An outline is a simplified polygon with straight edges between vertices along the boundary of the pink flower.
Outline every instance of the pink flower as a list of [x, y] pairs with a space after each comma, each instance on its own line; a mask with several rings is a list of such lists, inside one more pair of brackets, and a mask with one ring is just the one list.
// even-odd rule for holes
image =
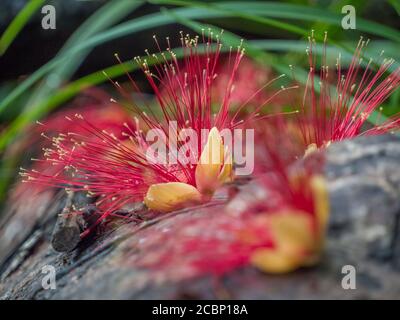
[[[362, 58], [368, 42], [361, 39], [358, 44], [347, 71], [343, 71], [340, 56], [337, 61], [336, 70], [336, 84], [332, 85], [330, 79], [332, 72], [326, 62], [326, 50], [325, 46], [322, 60], [322, 66], [319, 72], [319, 81], [316, 77], [316, 59], [314, 55], [314, 44], [315, 40], [311, 37], [308, 52], [310, 68], [302, 105], [298, 117], [298, 126], [305, 144], [309, 146], [321, 147], [335, 141], [339, 141], [365, 134], [378, 134], [398, 130], [400, 125], [399, 114], [393, 116], [379, 124], [374, 124], [371, 129], [364, 130], [364, 125], [373, 112], [381, 112], [380, 106], [400, 84], [400, 67], [391, 72], [389, 70], [394, 64], [394, 59], [384, 59], [375, 72], [372, 58], [367, 62]], [[316, 93], [318, 87], [320, 94]]]
[[[184, 58], [180, 62], [169, 46], [169, 38], [167, 53], [162, 53], [158, 42], [155, 37], [156, 44], [160, 51], [158, 55], [148, 54], [148, 59], [155, 59], [158, 63], [151, 69], [147, 59], [135, 59], [143, 71], [156, 97], [157, 106], [144, 105], [140, 107], [133, 102], [131, 106], [135, 113], [134, 124], [125, 123], [122, 138], [91, 119], [79, 113], [67, 120], [79, 128], [52, 138], [52, 147], [45, 150], [45, 163], [62, 169], [55, 173], [35, 170], [25, 174], [28, 180], [45, 185], [63, 187], [73, 190], [86, 190], [89, 195], [96, 197], [98, 207], [104, 211], [102, 218], [127, 204], [143, 200], [148, 207], [157, 211], [165, 212], [177, 209], [188, 204], [209, 200], [216, 188], [233, 178], [231, 157], [220, 134], [223, 129], [231, 130], [243, 124], [243, 120], [238, 120], [238, 114], [230, 116], [231, 99], [236, 73], [244, 51], [240, 45], [232, 55], [232, 61], [229, 78], [217, 110], [213, 110], [212, 95], [222, 45], [217, 34], [217, 41], [212, 43], [212, 32], [193, 38], [181, 35]], [[165, 142], [173, 141], [173, 145], [168, 145], [164, 155], [169, 161], [165, 163], [149, 160], [147, 152], [150, 146], [145, 136], [150, 130], [163, 133]], [[187, 130], [193, 130], [201, 140], [195, 147], [176, 138]], [[182, 162], [173, 151], [177, 148], [185, 148], [187, 154], [197, 160], [196, 164]], [[129, 97], [129, 93], [120, 84], [115, 82], [116, 87], [124, 97]], [[128, 73], [129, 79], [134, 89], [138, 92], [138, 85]], [[257, 117], [258, 109], [248, 115], [252, 119]], [[176, 131], [170, 132], [171, 124], [175, 126]], [[204, 136], [203, 130], [208, 130], [208, 134]]]

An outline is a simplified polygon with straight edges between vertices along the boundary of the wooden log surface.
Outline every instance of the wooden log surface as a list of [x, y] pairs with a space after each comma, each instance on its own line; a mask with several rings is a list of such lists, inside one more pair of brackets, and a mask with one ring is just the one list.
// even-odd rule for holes
[[[150, 270], [135, 268], [128, 262], [142, 253], [136, 249], [139, 241], [143, 241], [149, 231], [162, 232], [181, 219], [187, 219], [194, 215], [212, 216], [221, 212], [226, 200], [220, 199], [204, 205], [175, 212], [161, 219], [156, 218], [141, 222], [116, 223], [95, 237], [81, 242], [73, 251], [65, 253], [56, 252], [51, 245], [51, 238], [57, 217], [65, 207], [67, 199], [63, 193], [46, 192], [7, 205], [0, 221], [0, 299], [174, 299], [185, 298], [282, 299], [356, 299], [360, 298], [395, 299], [400, 298], [400, 246], [399, 231], [400, 199], [400, 139], [393, 135], [365, 137], [330, 145], [327, 154], [326, 174], [331, 202], [331, 212], [327, 242], [322, 261], [315, 267], [302, 269], [292, 273], [278, 276], [264, 274], [250, 267], [242, 268], [223, 276], [217, 282], [214, 277], [206, 276], [194, 279], [181, 279], [178, 273], [155, 277]], [[356, 268], [356, 290], [343, 290], [341, 283], [343, 278], [342, 267], [350, 264]], [[57, 286], [56, 290], [45, 290], [42, 285], [44, 265], [55, 266]], [[253, 184], [241, 185], [239, 195], [231, 201], [248, 201], [253, 195]]]

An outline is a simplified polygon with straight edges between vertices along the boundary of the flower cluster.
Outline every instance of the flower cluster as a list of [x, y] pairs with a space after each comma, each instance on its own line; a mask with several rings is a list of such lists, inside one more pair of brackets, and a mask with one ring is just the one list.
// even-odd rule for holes
[[[219, 35], [215, 35], [217, 40], [213, 42], [214, 33], [210, 32], [194, 38], [181, 34], [181, 40], [184, 57], [181, 62], [171, 49], [167, 38], [168, 48], [166, 53], [151, 54], [147, 51], [148, 59], [135, 58], [148, 81], [156, 98], [157, 104], [139, 106], [129, 100], [130, 106], [135, 114], [133, 123], [124, 123], [123, 139], [80, 113], [66, 119], [80, 129], [52, 138], [52, 148], [45, 148], [44, 161], [49, 165], [63, 169], [55, 173], [42, 172], [35, 170], [23, 173], [27, 179], [36, 183], [61, 187], [66, 187], [71, 190], [84, 190], [97, 199], [97, 204], [104, 213], [103, 218], [114, 211], [136, 201], [143, 201], [151, 209], [163, 212], [171, 211], [188, 204], [209, 200], [213, 193], [220, 185], [233, 179], [231, 154], [220, 135], [221, 129], [231, 130], [243, 124], [243, 120], [238, 119], [239, 107], [235, 116], [230, 115], [231, 96], [234, 88], [235, 75], [245, 50], [240, 46], [230, 54], [230, 74], [217, 110], [214, 110], [212, 95], [213, 84], [218, 76], [216, 72], [222, 48]], [[148, 156], [149, 144], [147, 134], [150, 130], [163, 133], [165, 148], [161, 155], [157, 150], [153, 158]], [[185, 139], [185, 133], [190, 130], [194, 131], [201, 140], [195, 147]], [[183, 150], [187, 157], [196, 159], [196, 163], [183, 163], [173, 150], [179, 149]], [[119, 83], [113, 82], [123, 97], [130, 98], [129, 93]], [[132, 77], [127, 74], [131, 84], [135, 90], [139, 87]], [[247, 116], [249, 120], [258, 116], [256, 109]], [[155, 161], [161, 157], [168, 158], [167, 164]], [[152, 69], [149, 64], [150, 59], [157, 61]], [[175, 131], [170, 130], [171, 124], [175, 125]], [[203, 130], [208, 130], [208, 135], [203, 134]], [[156, 45], [161, 47], [155, 37]]]
[[[400, 84], [400, 67], [385, 77], [393, 64], [393, 60], [384, 60], [374, 72], [372, 59], [365, 65], [363, 59], [366, 42], [361, 39], [346, 73], [342, 69], [340, 57], [337, 62], [337, 84], [332, 86], [324, 45], [321, 69], [318, 76], [314, 49], [315, 41], [311, 36], [308, 51], [310, 69], [301, 105], [295, 112], [264, 112], [263, 107], [270, 104], [272, 98], [289, 88], [282, 87], [268, 99], [262, 89], [280, 76], [253, 92], [253, 86], [249, 84], [252, 72], [237, 77], [240, 63], [244, 55], [242, 44], [225, 56], [226, 62], [222, 71], [220, 65], [222, 50], [221, 36], [210, 31], [194, 38], [181, 34], [183, 58], [179, 59], [167, 40], [167, 51], [163, 53], [156, 37], [157, 54], [147, 53], [147, 58], [135, 58], [154, 94], [156, 103], [139, 105], [131, 101], [130, 92], [117, 82], [113, 82], [120, 94], [127, 99], [120, 104], [129, 104], [135, 116], [131, 119], [111, 119], [119, 124], [115, 127], [92, 119], [92, 115], [79, 113], [66, 119], [71, 123], [71, 129], [51, 138], [52, 146], [45, 148], [43, 164], [57, 169], [24, 171], [23, 175], [29, 180], [40, 184], [84, 191], [96, 199], [97, 206], [102, 213], [99, 221], [116, 211], [135, 202], [143, 202], [152, 211], [164, 213], [212, 200], [214, 194], [222, 185], [233, 182], [235, 178], [234, 169], [238, 162], [233, 156], [232, 147], [222, 132], [227, 131], [232, 135], [237, 128], [251, 128], [256, 130], [254, 183], [249, 184], [246, 192], [241, 192], [216, 214], [215, 210], [195, 217], [185, 216], [167, 228], [168, 232], [155, 233], [148, 229], [147, 240], [137, 245], [143, 249], [134, 261], [135, 265], [165, 270], [189, 276], [210, 272], [220, 274], [241, 266], [251, 264], [266, 272], [277, 273], [286, 272], [317, 262], [322, 248], [329, 214], [329, 204], [327, 190], [322, 172], [323, 154], [314, 150], [326, 148], [330, 143], [364, 134], [377, 134], [399, 129], [400, 118], [395, 116], [366, 130], [363, 126], [371, 115], [379, 110], [381, 104]], [[128, 78], [134, 90], [138, 91], [139, 87], [129, 73]], [[200, 141], [192, 141], [190, 133], [194, 134]], [[113, 129], [123, 127], [119, 133]], [[153, 148], [154, 144], [165, 148]], [[252, 108], [248, 111], [250, 100]]]

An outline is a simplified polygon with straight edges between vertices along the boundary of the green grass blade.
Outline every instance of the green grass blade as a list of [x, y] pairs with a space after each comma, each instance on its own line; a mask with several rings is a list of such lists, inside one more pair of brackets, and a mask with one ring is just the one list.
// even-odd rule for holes
[[[81, 43], [86, 41], [97, 33], [107, 29], [122, 19], [137, 8], [143, 3], [142, 1], [120, 0], [112, 0], [105, 4], [93, 14], [83, 23], [79, 27], [66, 42], [57, 55], [57, 57], [62, 57], [71, 48]], [[58, 88], [60, 84], [68, 80], [71, 76], [81, 64], [90, 52], [92, 48], [89, 48], [67, 58], [64, 63], [58, 65], [44, 80], [40, 86], [32, 95], [31, 99], [28, 101], [27, 106], [35, 105], [36, 104], [47, 96], [54, 90]]]
[[30, 18], [44, 2], [44, 0], [30, 0], [11, 22], [2, 35], [0, 39], [0, 55], [4, 54], [13, 41], [29, 20]]
[[[79, 50], [69, 50], [80, 44], [75, 39], [82, 37], [75, 35], [69, 43], [68, 43], [66, 48], [62, 51], [62, 55], [57, 56], [48, 62], [37, 70], [20, 84], [13, 90], [3, 99], [0, 102], [0, 114], [5, 111], [7, 107], [21, 95], [28, 90], [47, 74], [54, 70], [58, 66], [67, 65], [69, 60], [73, 58], [76, 54], [84, 52]], [[141, 1], [135, 1], [134, 4], [139, 5], [143, 2]], [[82, 49], [88, 50], [92, 47], [89, 46]], [[131, 10], [135, 10], [132, 4], [131, 5]], [[95, 16], [96, 20], [99, 17]], [[126, 0], [126, 1], [130, 2], [130, 0]]]
[[[336, 13], [330, 12], [323, 8], [275, 2], [240, 1], [206, 2], [171, 0], [151, 0], [150, 2], [158, 4], [173, 5], [171, 4], [194, 8], [203, 9], [207, 8], [211, 11], [214, 9], [226, 10], [243, 14], [248, 14], [265, 17], [281, 19], [286, 19], [302, 21], [310, 21], [314, 23], [315, 21], [324, 22], [331, 25], [335, 25], [341, 30], [341, 21], [344, 16], [340, 13]], [[390, 27], [358, 17], [357, 20], [357, 30], [363, 32], [379, 36], [383, 38], [400, 42], [400, 32]], [[195, 17], [191, 17], [183, 15], [185, 18], [196, 19]]]
[[396, 11], [398, 14], [399, 16], [400, 14], [400, 1], [398, 0], [390, 0], [388, 1]]

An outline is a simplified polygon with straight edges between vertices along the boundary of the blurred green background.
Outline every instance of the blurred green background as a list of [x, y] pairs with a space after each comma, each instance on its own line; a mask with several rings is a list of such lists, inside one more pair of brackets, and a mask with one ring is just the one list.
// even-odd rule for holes
[[[347, 65], [360, 36], [371, 39], [366, 56], [378, 59], [381, 51], [385, 49], [385, 56], [400, 60], [400, 0], [344, 1], [319, 0], [257, 1], [190, 1], [155, 0], [148, 1], [130, 0], [60, 0], [56, 1], [36, 0], [2, 0], [0, 6], [0, 71], [0, 201], [4, 200], [11, 184], [16, 179], [20, 159], [10, 155], [9, 150], [20, 136], [29, 133], [28, 126], [72, 99], [84, 89], [94, 85], [110, 86], [102, 71], [106, 70], [108, 75], [114, 78], [121, 76], [126, 70], [133, 71], [138, 67], [130, 58], [144, 54], [144, 49], [154, 47], [152, 35], [156, 33], [161, 40], [166, 36], [175, 37], [180, 30], [193, 33], [204, 27], [226, 30], [222, 40], [228, 45], [237, 46], [241, 38], [245, 39], [246, 54], [260, 63], [274, 69], [278, 73], [290, 73], [289, 65], [296, 65], [296, 79], [305, 82], [307, 71], [307, 61], [305, 51], [310, 30], [314, 30], [317, 40], [323, 40], [324, 31], [328, 31], [330, 52], [335, 55], [342, 51], [343, 65]], [[56, 13], [56, 29], [45, 30], [41, 27], [42, 7], [47, 4], [55, 5]], [[344, 30], [340, 24], [344, 16], [341, 8], [346, 5], [353, 5], [356, 10], [356, 30]], [[384, 104], [384, 114], [389, 115], [400, 111], [400, 94], [399, 90]], [[119, 53], [122, 60], [127, 62], [122, 65], [115, 65], [114, 52]]]

